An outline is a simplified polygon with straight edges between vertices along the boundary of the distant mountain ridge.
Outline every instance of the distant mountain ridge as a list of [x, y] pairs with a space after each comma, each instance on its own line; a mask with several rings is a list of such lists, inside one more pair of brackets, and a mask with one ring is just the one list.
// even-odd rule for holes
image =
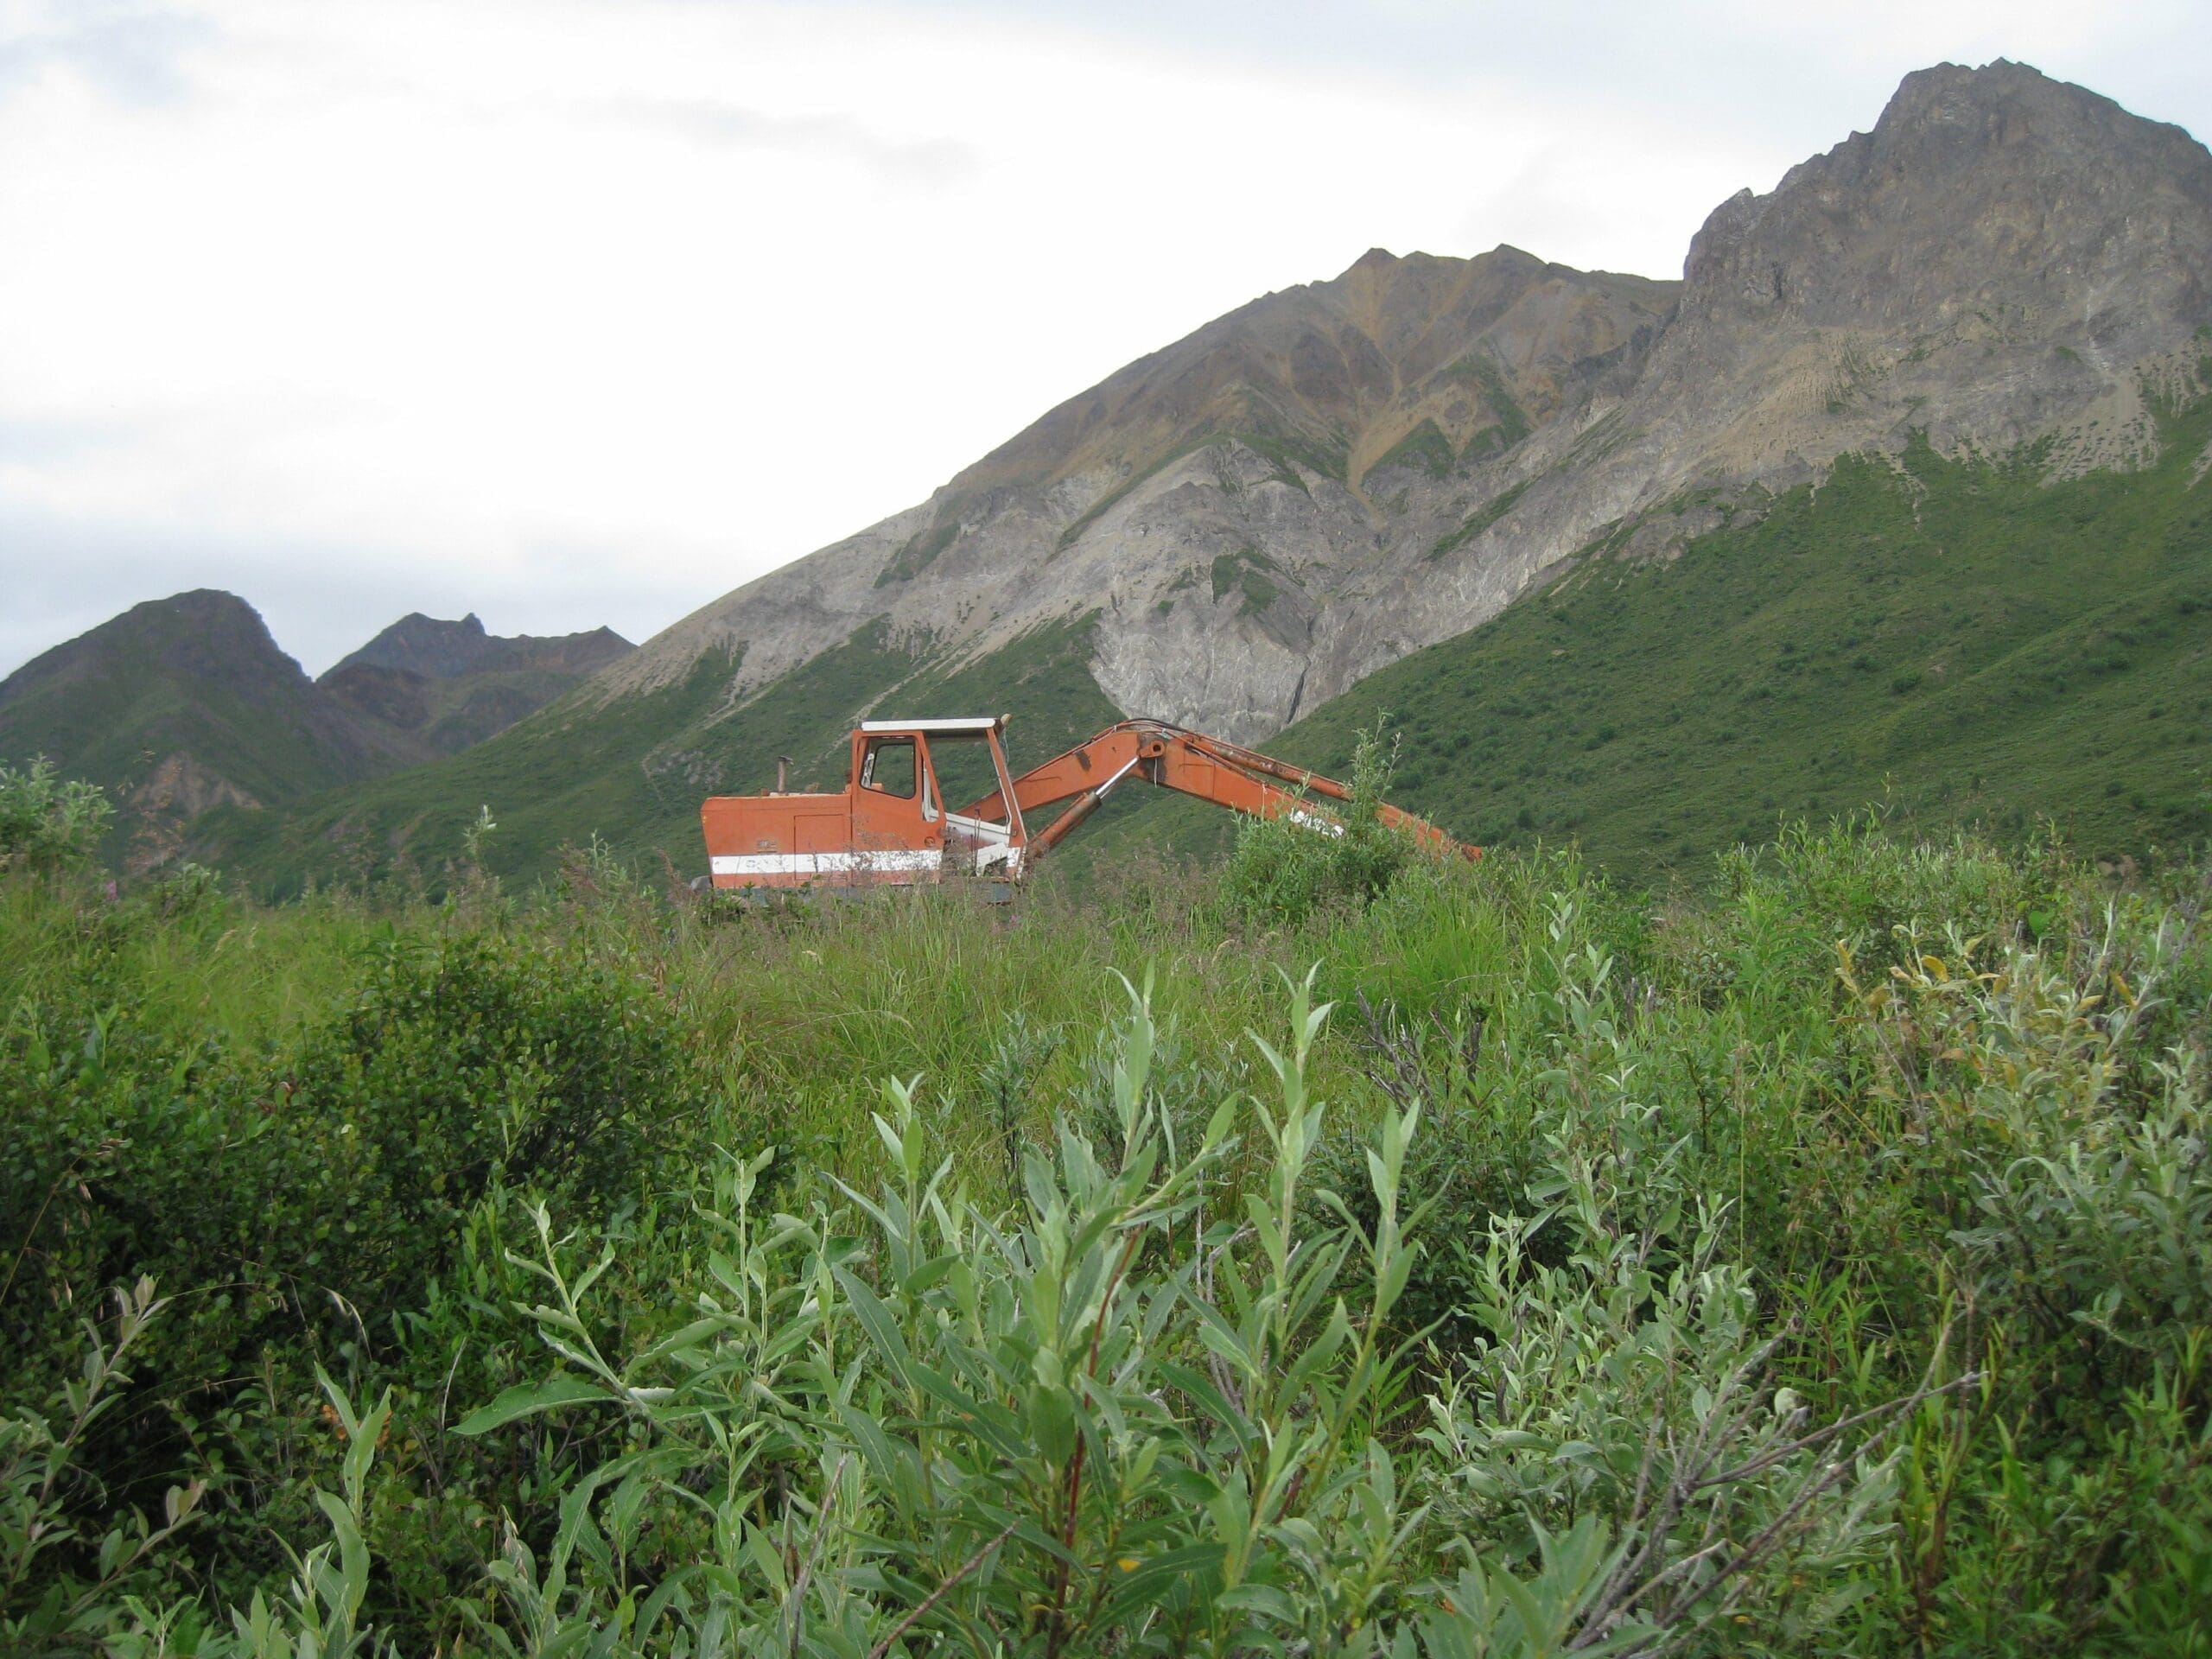
[[323, 690], [363, 715], [412, 737], [433, 753], [454, 753], [487, 739], [548, 703], [582, 680], [637, 648], [609, 628], [553, 637], [489, 635], [474, 613], [452, 622], [413, 612], [327, 670], [318, 683]]
[[342, 659], [321, 677], [326, 683], [350, 667], [363, 665], [409, 672], [432, 678], [450, 678], [484, 671], [545, 671], [585, 676], [636, 649], [634, 645], [608, 627], [561, 636], [493, 636], [474, 612], [455, 621], [435, 619], [418, 612], [407, 614]]
[[[363, 649], [436, 663], [439, 675], [350, 661], [314, 682], [276, 644], [258, 613], [242, 598], [202, 588], [141, 604], [33, 660], [0, 683], [0, 761], [20, 764], [42, 753], [70, 775], [102, 784], [119, 807], [119, 861], [134, 871], [155, 868], [184, 851], [192, 823], [214, 807], [255, 811], [450, 754], [524, 716], [633, 647], [607, 630], [549, 639], [491, 638], [474, 615], [457, 624], [410, 615]], [[432, 639], [448, 642], [442, 658], [422, 647]]]
[[129, 868], [151, 868], [176, 855], [188, 823], [213, 805], [257, 809], [426, 759], [419, 747], [322, 693], [276, 645], [257, 611], [233, 594], [202, 588], [140, 605], [33, 660], [0, 683], [0, 760], [20, 762], [42, 753], [67, 772], [105, 786], [118, 806], [122, 832], [118, 851]]

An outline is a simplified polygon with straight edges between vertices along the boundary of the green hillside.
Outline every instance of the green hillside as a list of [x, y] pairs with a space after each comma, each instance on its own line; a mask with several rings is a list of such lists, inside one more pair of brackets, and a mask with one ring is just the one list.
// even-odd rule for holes
[[365, 665], [338, 669], [317, 682], [318, 690], [414, 746], [420, 759], [451, 754], [474, 746], [548, 705], [588, 677], [588, 673], [547, 667], [482, 670], [448, 677], [436, 677]]
[[214, 590], [198, 590], [139, 605], [34, 660], [0, 683], [0, 763], [21, 765], [43, 753], [66, 775], [98, 784], [116, 801], [125, 833], [112, 841], [109, 855], [124, 868], [149, 868], [173, 853], [184, 821], [212, 801], [240, 798], [270, 805], [404, 766], [423, 752], [407, 734], [387, 729], [324, 695], [276, 645], [258, 614], [244, 600]]
[[[1824, 482], [1764, 502], [1669, 561], [1628, 562], [1612, 555], [1634, 524], [1586, 551], [1559, 582], [1484, 626], [1382, 671], [1268, 743], [1269, 750], [1328, 772], [1347, 768], [1356, 734], [1385, 715], [1402, 739], [1395, 797], [1472, 842], [1522, 846], [1573, 840], [1624, 879], [1656, 881], [1739, 841], [1765, 841], [1780, 818], [1825, 818], [1877, 803], [1929, 829], [1967, 823], [2015, 838], [2050, 818], [2085, 853], [2134, 856], [2201, 842], [2212, 829], [2212, 493], [2198, 467], [2212, 437], [2212, 398], [2163, 418], [2161, 460], [2148, 470], [2046, 483], [2040, 448], [2003, 458], [1945, 459], [1917, 442], [1901, 459], [1847, 457]], [[1011, 713], [1016, 763], [1039, 760], [1119, 716], [1086, 671], [1086, 622], [1040, 631], [956, 673], [896, 648], [871, 629], [780, 682], [733, 717], [715, 718], [733, 664], [707, 660], [685, 683], [601, 706], [574, 696], [454, 759], [329, 792], [280, 814], [220, 810], [201, 826], [202, 847], [272, 894], [317, 880], [372, 878], [411, 867], [434, 885], [483, 805], [499, 821], [494, 867], [516, 876], [544, 870], [560, 845], [599, 835], [624, 854], [695, 866], [698, 800], [771, 785], [777, 754], [793, 756], [795, 785], [835, 784], [849, 727], [865, 714]], [[1218, 812], [1130, 787], [1059, 858], [1076, 876], [1147, 846], [1206, 855], [1225, 845], [1234, 825]]]
[[259, 799], [277, 800], [334, 784], [352, 775], [367, 741], [313, 698], [306, 676], [277, 648], [251, 607], [228, 594], [203, 590], [137, 606], [76, 640], [45, 654], [0, 684], [0, 760], [26, 760], [34, 750], [48, 753], [67, 774], [92, 781], [124, 798], [156, 759], [181, 750]]
[[625, 856], [655, 863], [661, 850], [686, 874], [703, 866], [697, 815], [703, 796], [772, 788], [779, 755], [791, 755], [792, 787], [835, 787], [842, 783], [843, 741], [854, 723], [878, 709], [907, 717], [1011, 713], [1009, 747], [1018, 765], [1033, 764], [1120, 717], [1085, 669], [1090, 625], [1088, 619], [1035, 632], [958, 670], [892, 647], [876, 626], [780, 680], [734, 715], [716, 718], [735, 663], [727, 655], [702, 659], [686, 681], [645, 696], [600, 703], [575, 694], [453, 759], [315, 797], [282, 814], [223, 810], [195, 826], [200, 850], [268, 895], [290, 894], [309, 881], [360, 880], [415, 874], [435, 887], [480, 810], [488, 806], [499, 827], [489, 842], [493, 868], [524, 878], [548, 869], [561, 846], [600, 837]]
[[[1554, 585], [1481, 627], [1383, 669], [1269, 742], [1269, 751], [1331, 772], [1348, 767], [1357, 733], [1386, 715], [1402, 741], [1394, 798], [1476, 842], [1522, 846], [1574, 840], [1618, 876], [1657, 880], [1738, 841], [1766, 842], [1781, 817], [1820, 819], [1879, 802], [1927, 829], [1967, 823], [2015, 838], [2048, 817], [2084, 853], [2112, 858], [2200, 842], [2212, 831], [2212, 478], [2201, 466], [2212, 436], [2212, 397], [2163, 419], [2161, 460], [2149, 470], [2044, 483], [2039, 447], [2002, 460], [1945, 460], [1918, 442], [1901, 460], [1847, 458], [1821, 486], [1790, 491], [1753, 521], [1697, 539], [1675, 561], [1628, 563], [1593, 547]], [[1162, 798], [1126, 815], [1067, 857], [1077, 874], [1147, 843], [1205, 855], [1225, 845], [1232, 827], [1197, 804]]]

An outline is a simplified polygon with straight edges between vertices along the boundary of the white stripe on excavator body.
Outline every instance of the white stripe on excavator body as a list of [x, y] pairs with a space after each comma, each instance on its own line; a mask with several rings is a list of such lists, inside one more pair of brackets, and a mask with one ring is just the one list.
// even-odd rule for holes
[[824, 874], [850, 873], [905, 873], [941, 868], [943, 855], [939, 849], [893, 851], [793, 853], [711, 856], [710, 868], [714, 875]]

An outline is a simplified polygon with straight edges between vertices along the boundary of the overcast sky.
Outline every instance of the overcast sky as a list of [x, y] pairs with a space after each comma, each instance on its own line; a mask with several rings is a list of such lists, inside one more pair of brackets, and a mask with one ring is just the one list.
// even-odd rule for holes
[[560, 632], [607, 624], [639, 640], [744, 581], [910, 504], [1056, 402], [1259, 293], [1337, 274], [1370, 246], [1469, 255], [1505, 242], [1568, 264], [1672, 276], [1710, 207], [1873, 122], [1900, 76], [1929, 62], [2017, 57], [2203, 136], [2212, 130], [2212, 4], [1872, 0], [1812, 9], [1753, 0], [1573, 4], [1046, 0], [872, 5], [578, 0], [158, 3], [0, 0], [0, 674], [137, 601], [207, 585], [244, 594], [312, 673], [406, 611], [480, 614], [494, 632]]

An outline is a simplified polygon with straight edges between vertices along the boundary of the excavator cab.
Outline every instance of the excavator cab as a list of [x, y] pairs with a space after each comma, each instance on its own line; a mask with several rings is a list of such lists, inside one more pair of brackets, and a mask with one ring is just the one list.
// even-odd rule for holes
[[[709, 798], [701, 810], [714, 887], [722, 889], [877, 887], [934, 884], [952, 874], [1003, 881], [1019, 879], [1028, 840], [1003, 750], [1003, 718], [976, 718], [866, 721], [851, 734], [847, 785], [839, 793], [776, 791], [762, 796]], [[976, 801], [963, 811], [950, 803]]]
[[[861, 729], [867, 743], [887, 745], [894, 754], [899, 744], [912, 742], [919, 759], [918, 785], [925, 838], [933, 836], [943, 850], [943, 872], [948, 874], [1010, 877], [1019, 874], [1027, 835], [1014, 797], [1001, 737], [1003, 719], [948, 719], [902, 723], [868, 722]], [[868, 752], [863, 750], [861, 786], [868, 787]], [[956, 803], [988, 803], [988, 811]]]

